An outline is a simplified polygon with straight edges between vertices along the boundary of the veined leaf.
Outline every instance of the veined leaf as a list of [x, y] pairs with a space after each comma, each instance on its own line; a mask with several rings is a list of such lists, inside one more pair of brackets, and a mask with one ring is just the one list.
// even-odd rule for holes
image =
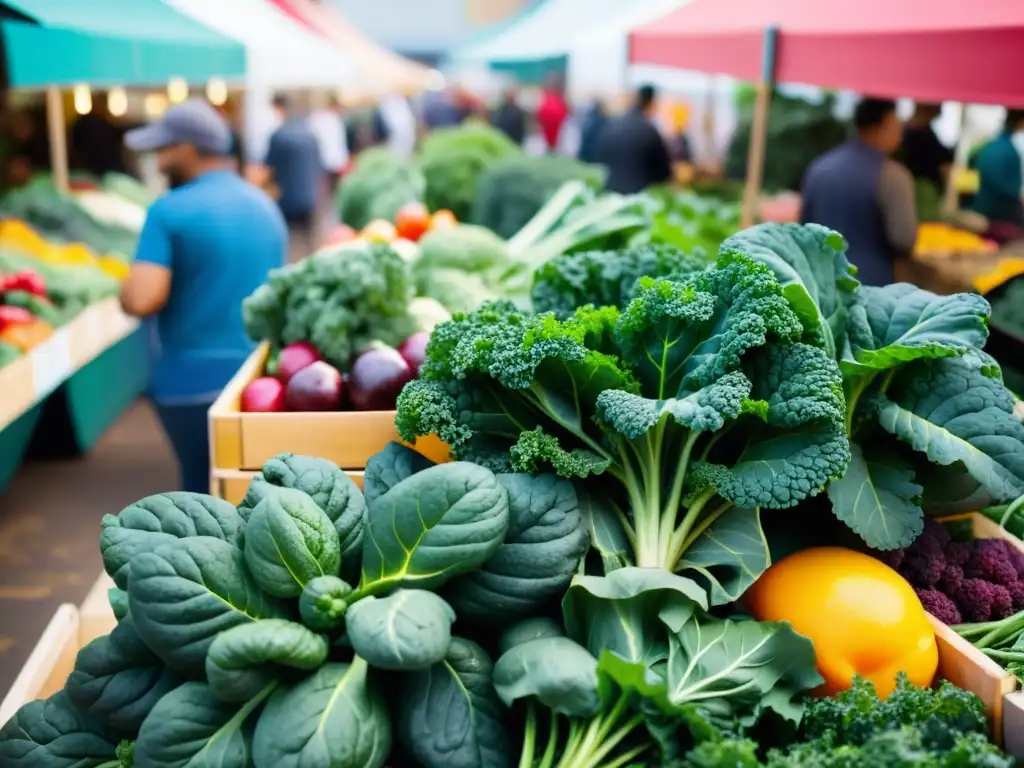
[[451, 625], [455, 619], [455, 612], [440, 596], [424, 590], [403, 589], [380, 599], [370, 596], [358, 600], [349, 607], [345, 620], [345, 627], [348, 639], [355, 653], [373, 667], [394, 670], [415, 670], [428, 668], [444, 659], [451, 640]]
[[410, 447], [392, 441], [387, 444], [382, 451], [371, 457], [367, 461], [363, 477], [363, 497], [368, 505], [400, 482], [414, 474], [435, 465], [432, 461]]
[[598, 711], [601, 702], [598, 692], [597, 661], [584, 647], [566, 637], [543, 637], [516, 645], [504, 653], [494, 666], [494, 687], [500, 699], [508, 706], [521, 699], [533, 697], [549, 708], [567, 716], [591, 717]]
[[576, 482], [575, 487], [580, 511], [586, 521], [590, 534], [591, 547], [599, 554], [605, 575], [613, 571], [633, 564], [633, 551], [622, 520], [614, 508], [614, 502], [606, 496], [594, 491], [584, 482]]
[[725, 605], [736, 601], [767, 569], [771, 563], [769, 548], [761, 523], [759, 510], [731, 508], [718, 517], [685, 551], [676, 568], [676, 572], [694, 579], [707, 590], [708, 599], [711, 605]]
[[21, 708], [0, 730], [0, 764], [8, 768], [98, 768], [113, 763], [119, 738], [115, 731], [106, 728], [93, 718], [79, 711], [71, 702], [65, 692], [61, 691], [47, 699], [32, 701]]
[[834, 513], [873, 549], [888, 550], [909, 546], [923, 530], [924, 518], [921, 506], [922, 486], [915, 482], [914, 473], [908, 464], [895, 455], [874, 451], [867, 459], [860, 446], [853, 443], [851, 447], [852, 458], [845, 475], [832, 481], [828, 490]]

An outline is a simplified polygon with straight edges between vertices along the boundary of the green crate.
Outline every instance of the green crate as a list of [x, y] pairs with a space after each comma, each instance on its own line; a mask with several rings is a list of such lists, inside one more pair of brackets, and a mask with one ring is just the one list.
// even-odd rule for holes
[[41, 405], [39, 403], [10, 424], [0, 432], [0, 493], [4, 490], [21, 465], [33, 436], [41, 414]]

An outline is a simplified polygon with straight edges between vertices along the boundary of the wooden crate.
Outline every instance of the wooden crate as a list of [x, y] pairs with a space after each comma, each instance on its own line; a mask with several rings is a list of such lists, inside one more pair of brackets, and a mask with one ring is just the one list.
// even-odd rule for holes
[[[332, 412], [244, 413], [240, 411], [241, 394], [247, 384], [262, 375], [269, 355], [269, 346], [265, 342], [249, 357], [209, 411], [211, 463], [211, 494], [236, 504], [241, 500], [250, 481], [266, 461], [281, 453], [292, 453], [326, 458], [341, 467], [361, 486], [366, 461], [392, 441], [401, 441], [394, 427], [395, 411], [359, 412]], [[436, 462], [447, 461], [448, 448], [434, 436], [416, 440], [415, 448]]]

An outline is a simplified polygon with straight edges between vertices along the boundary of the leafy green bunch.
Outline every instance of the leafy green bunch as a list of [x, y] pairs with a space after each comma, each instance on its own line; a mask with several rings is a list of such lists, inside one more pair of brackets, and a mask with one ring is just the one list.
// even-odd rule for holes
[[374, 339], [396, 347], [417, 329], [408, 313], [413, 294], [413, 286], [405, 263], [399, 255], [384, 244], [359, 244], [322, 250], [303, 260], [271, 272], [268, 281], [243, 302], [242, 311], [246, 331], [253, 340], [268, 340], [274, 348], [300, 341], [312, 343], [330, 364], [347, 371], [351, 357]]
[[82, 648], [64, 692], [22, 708], [0, 732], [0, 763], [7, 768], [112, 767], [120, 740], [132, 740], [138, 766], [217, 766], [221, 768], [296, 768], [313, 764], [343, 768], [379, 768], [395, 754], [408, 755], [425, 768], [453, 764], [507, 766], [509, 750], [504, 707], [492, 686], [492, 657], [478, 642], [452, 634], [456, 614], [466, 627], [533, 614], [564, 592], [588, 546], [588, 532], [571, 483], [553, 476], [497, 475], [480, 466], [458, 462], [436, 466], [410, 449], [394, 443], [367, 464], [363, 492], [331, 462], [286, 454], [268, 462], [239, 507], [203, 494], [171, 493], [149, 497], [104, 520], [100, 544], [105, 568], [116, 584], [110, 598], [120, 619], [114, 631]]
[[337, 190], [335, 204], [340, 220], [358, 231], [375, 219], [393, 221], [399, 209], [408, 202], [422, 202], [425, 193], [426, 182], [422, 172], [404, 157], [386, 148], [374, 147], [363, 151], [356, 158], [354, 168], [345, 175]]
[[772, 270], [806, 332], [837, 361], [842, 374], [846, 403], [844, 422], [853, 455], [846, 473], [829, 484], [828, 493], [835, 514], [875, 549], [892, 549], [908, 545], [921, 533], [925, 514], [966, 512], [994, 502], [1005, 502], [1024, 494], [1024, 427], [1013, 412], [1015, 399], [1002, 383], [999, 366], [982, 350], [988, 334], [989, 304], [976, 294], [937, 295], [908, 284], [893, 284], [882, 287], [860, 286], [845, 254], [846, 244], [840, 234], [816, 225], [766, 224], [742, 231], [725, 241], [723, 248], [740, 249]]
[[789, 508], [814, 495], [844, 470], [850, 457], [843, 422], [844, 406], [839, 368], [820, 347], [800, 341], [805, 331], [771, 271], [735, 249], [722, 251], [715, 267], [681, 282], [644, 278], [637, 295], [624, 310], [586, 306], [564, 321], [549, 313], [527, 314], [506, 303], [491, 303], [434, 328], [420, 380], [407, 386], [399, 398], [396, 426], [405, 440], [435, 432], [452, 447], [454, 456], [502, 471], [538, 472], [552, 469], [558, 476], [581, 479], [591, 510], [593, 544], [609, 570], [628, 564], [689, 572], [708, 582], [714, 605], [734, 601], [768, 565], [768, 553], [759, 519], [759, 508]]

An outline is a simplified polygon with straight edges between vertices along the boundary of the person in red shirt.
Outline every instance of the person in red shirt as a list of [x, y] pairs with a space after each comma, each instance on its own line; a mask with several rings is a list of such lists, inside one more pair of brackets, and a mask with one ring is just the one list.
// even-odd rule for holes
[[561, 131], [570, 114], [570, 110], [564, 96], [561, 79], [554, 75], [545, 85], [536, 115], [536, 119], [549, 152], [554, 152], [557, 148]]

